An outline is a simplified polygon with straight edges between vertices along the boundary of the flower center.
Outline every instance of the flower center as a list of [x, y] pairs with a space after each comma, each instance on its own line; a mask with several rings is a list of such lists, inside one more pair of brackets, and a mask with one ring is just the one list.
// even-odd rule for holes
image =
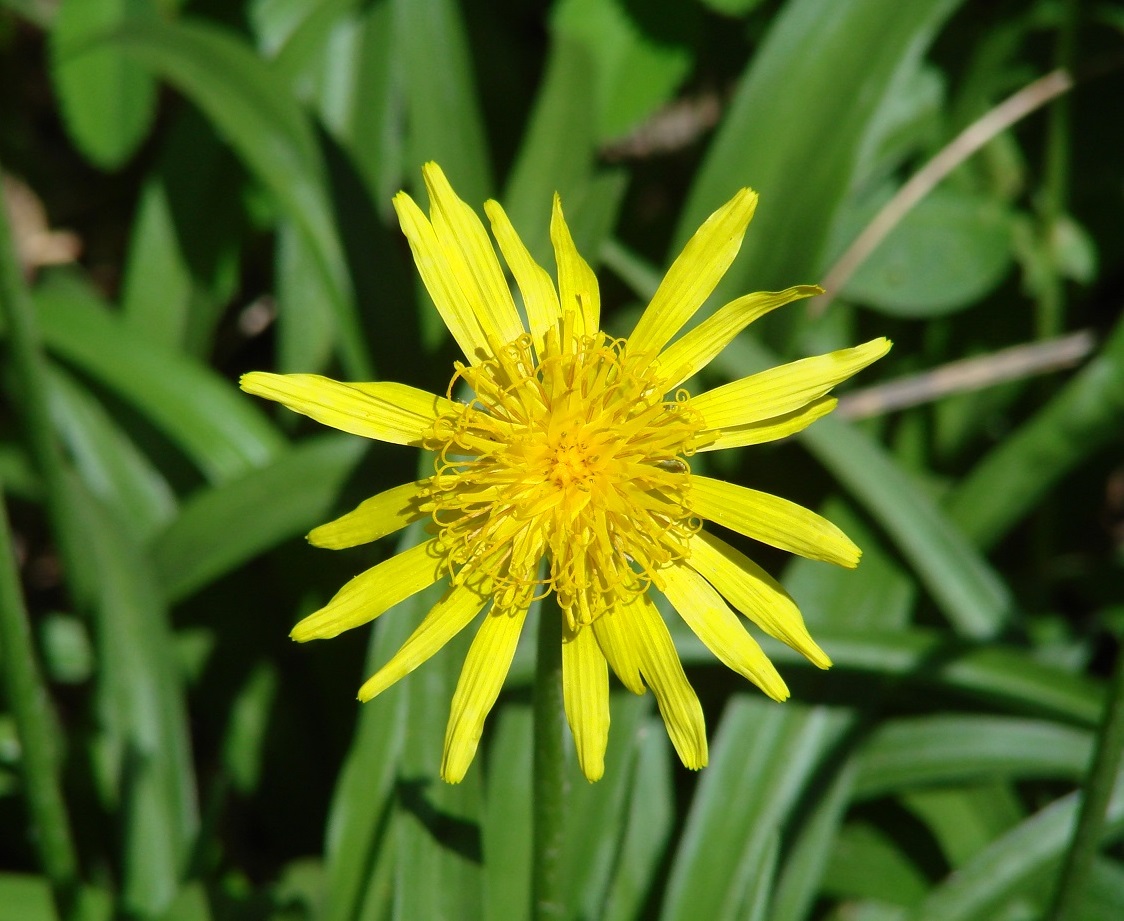
[[449, 392], [462, 377], [475, 393], [473, 401], [436, 422], [431, 443], [438, 456], [428, 501], [453, 582], [481, 579], [501, 606], [523, 605], [553, 589], [571, 625], [589, 623], [606, 610], [647, 588], [660, 568], [687, 555], [689, 541], [700, 525], [685, 506], [690, 474], [686, 461], [702, 426], [684, 391], [665, 401], [651, 362], [627, 354], [625, 342], [611, 340], [603, 333], [578, 339], [565, 327], [549, 332], [537, 356], [527, 335], [499, 349], [496, 356], [470, 368], [458, 364]]

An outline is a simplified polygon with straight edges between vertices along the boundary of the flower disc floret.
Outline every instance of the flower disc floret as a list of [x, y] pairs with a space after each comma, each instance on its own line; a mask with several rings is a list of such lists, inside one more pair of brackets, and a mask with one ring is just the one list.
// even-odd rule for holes
[[605, 333], [576, 337], [566, 323], [547, 333], [539, 355], [527, 335], [497, 350], [495, 356], [470, 367], [459, 363], [448, 394], [462, 381], [475, 393], [471, 402], [436, 420], [430, 444], [438, 456], [428, 504], [453, 583], [487, 575], [500, 606], [523, 605], [553, 589], [571, 628], [592, 623], [600, 614], [647, 590], [660, 569], [689, 556], [689, 543], [701, 524], [686, 505], [690, 482], [689, 458], [704, 424], [683, 390], [666, 400], [653, 362], [646, 356], [630, 356], [625, 341], [610, 339]]

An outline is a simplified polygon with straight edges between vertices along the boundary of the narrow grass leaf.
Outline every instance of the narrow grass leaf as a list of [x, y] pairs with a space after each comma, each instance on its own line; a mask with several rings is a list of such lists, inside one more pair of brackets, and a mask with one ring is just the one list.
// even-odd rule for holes
[[[999, 838], [932, 890], [917, 909], [908, 916], [908, 921], [965, 921], [986, 916], [1010, 897], [1037, 886], [1043, 871], [1059, 859], [1072, 836], [1080, 800], [1079, 794], [1072, 793], [1054, 801]], [[1124, 774], [1117, 778], [1116, 789], [1107, 811], [1104, 831], [1108, 840], [1115, 840], [1124, 830]]]
[[303, 231], [314, 254], [335, 314], [341, 359], [349, 376], [358, 379], [372, 379], [373, 371], [360, 331], [344, 251], [333, 218], [324, 166], [312, 124], [295, 100], [285, 79], [233, 36], [203, 24], [130, 22], [116, 33], [112, 42], [183, 92], [207, 115], [294, 223]]
[[[830, 417], [820, 420], [799, 436], [803, 443], [885, 530], [959, 634], [974, 638], [995, 637], [1009, 617], [1013, 598], [1001, 577], [881, 446], [854, 427], [841, 420]], [[733, 343], [712, 363], [715, 370], [734, 379], [749, 369], [774, 365], [778, 362], [760, 345], [744, 338]]]
[[524, 921], [529, 917], [531, 902], [531, 850], [527, 843], [532, 840], [532, 716], [530, 707], [521, 702], [511, 701], [496, 710], [496, 724], [488, 756], [487, 786], [482, 831], [486, 898], [484, 916], [487, 921]]
[[822, 267], [822, 252], [835, 213], [846, 196], [867, 135], [897, 73], [913, 68], [959, 0], [919, 0], [905, 5], [895, 0], [856, 0], [843, 4], [828, 0], [794, 0], [783, 7], [739, 83], [729, 109], [697, 175], [679, 222], [672, 248], [676, 253], [701, 221], [739, 186], [747, 185], [759, 191], [762, 203], [739, 259], [720, 285], [715, 303], [721, 303], [747, 290], [777, 290], [795, 282], [811, 282]]
[[827, 750], [835, 743], [844, 716], [821, 709], [810, 710], [793, 704], [783, 705], [739, 695], [728, 704], [714, 737], [710, 765], [700, 780], [672, 863], [660, 921], [691, 921], [701, 917], [721, 921], [737, 919], [750, 882], [746, 875], [765, 858], [773, 836], [781, 832], [797, 799]]
[[887, 722], [878, 727], [863, 747], [854, 792], [855, 798], [873, 798], [925, 785], [962, 784], [994, 777], [1008, 777], [1014, 780], [1036, 778], [1081, 779], [1088, 767], [1093, 739], [1090, 731], [1045, 721], [996, 716], [967, 714], [918, 717]]
[[330, 517], [345, 483], [355, 473], [367, 444], [356, 438], [331, 434], [312, 438], [279, 456], [274, 462], [228, 482], [202, 490], [184, 502], [179, 515], [151, 541], [150, 551], [164, 594], [170, 602], [180, 600], [285, 540], [301, 535]]
[[204, 366], [174, 352], [153, 345], [102, 306], [82, 286], [61, 280], [40, 286], [35, 293], [40, 322], [47, 349], [116, 392], [124, 400], [134, 406], [197, 464], [203, 474], [216, 483], [237, 476], [270, 460], [282, 450], [285, 442], [259, 411], [250, 405], [235, 387]]
[[675, 817], [673, 813], [674, 799], [671, 746], [661, 720], [649, 718], [640, 729], [636, 739], [638, 750], [630, 783], [630, 795], [627, 813], [624, 819], [624, 830], [605, 900], [602, 921], [629, 921], [639, 916], [656, 882], [658, 872], [672, 833]]

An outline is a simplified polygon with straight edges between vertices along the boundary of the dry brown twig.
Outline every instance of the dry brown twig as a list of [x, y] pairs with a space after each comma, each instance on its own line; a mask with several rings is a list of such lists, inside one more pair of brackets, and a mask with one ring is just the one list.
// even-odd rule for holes
[[904, 216], [938, 185], [947, 175], [995, 137], [1029, 114], [1072, 88], [1074, 84], [1072, 76], [1063, 69], [1057, 69], [1027, 85], [990, 110], [966, 128], [910, 178], [855, 239], [828, 272], [822, 284], [826, 294], [810, 303], [807, 314], [812, 318], [821, 315], [858, 268], [872, 253]]
[[1004, 382], [1064, 369], [1075, 366], [1092, 352], [1096, 341], [1091, 331], [1084, 330], [1055, 339], [1014, 346], [985, 355], [954, 361], [930, 370], [852, 392], [841, 397], [836, 412], [843, 417], [854, 420], [883, 415], [889, 412], [931, 402], [954, 394], [975, 391]]

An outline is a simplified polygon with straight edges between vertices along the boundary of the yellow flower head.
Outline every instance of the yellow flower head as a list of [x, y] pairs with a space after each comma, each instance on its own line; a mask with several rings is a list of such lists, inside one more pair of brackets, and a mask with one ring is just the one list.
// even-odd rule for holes
[[[780, 676], [730, 606], [822, 668], [831, 662], [810, 636], [795, 604], [779, 584], [736, 549], [700, 527], [704, 519], [783, 550], [853, 568], [860, 550], [829, 521], [784, 499], [692, 473], [688, 459], [697, 452], [766, 442], [796, 433], [835, 407], [829, 389], [886, 353], [887, 339], [777, 367], [691, 397], [680, 385], [708, 363], [750, 322], [778, 306], [821, 292], [815, 285], [742, 296], [672, 342], [731, 265], [756, 205], [757, 194], [744, 188], [705, 222], [678, 257], [628, 339], [615, 340], [599, 328], [600, 299], [596, 277], [574, 246], [556, 195], [550, 231], [557, 264], [557, 284], [531, 257], [497, 201], [484, 204], [493, 235], [521, 293], [527, 322], [523, 322], [487, 231], [473, 210], [457, 197], [440, 168], [431, 162], [423, 170], [430, 201], [429, 218], [404, 191], [393, 201], [424, 283], [464, 355], [443, 398], [397, 383], [342, 383], [314, 375], [246, 374], [241, 387], [336, 428], [386, 442], [430, 448], [437, 455], [433, 476], [385, 491], [308, 535], [314, 545], [338, 549], [373, 541], [420, 519], [430, 519], [431, 538], [353, 578], [326, 606], [298, 623], [291, 635], [299, 641], [330, 637], [375, 619], [395, 603], [444, 578], [449, 589], [403, 646], [358, 692], [368, 701], [422, 663], [483, 612], [452, 702], [441, 773], [448, 782], [461, 781], [477, 749], [484, 721], [504, 683], [529, 605], [552, 591], [563, 614], [564, 703], [582, 770], [591, 781], [601, 777], [609, 723], [608, 666], [636, 694], [651, 686], [676, 751], [689, 769], [706, 765], [707, 748], [702, 711], [647, 588], [656, 587], [718, 659], [779, 701], [789, 694]], [[467, 404], [452, 397], [461, 384], [473, 397]]]

